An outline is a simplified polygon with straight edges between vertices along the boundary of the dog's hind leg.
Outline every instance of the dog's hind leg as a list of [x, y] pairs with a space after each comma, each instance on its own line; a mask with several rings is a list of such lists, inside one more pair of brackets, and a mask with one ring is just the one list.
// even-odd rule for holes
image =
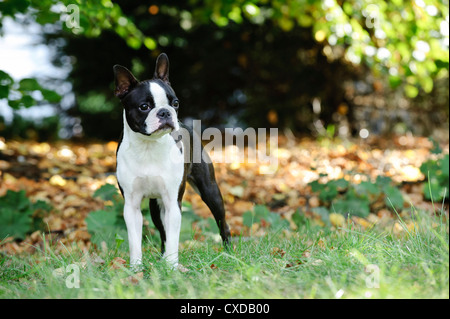
[[158, 204], [157, 199], [150, 199], [149, 202], [150, 214], [153, 222], [155, 226], [158, 230], [160, 234], [161, 242], [161, 254], [164, 254], [165, 250], [165, 248], [166, 236], [164, 226], [161, 217], [161, 209]]
[[198, 192], [202, 199], [212, 212], [217, 224], [225, 247], [228, 248], [229, 244], [230, 231], [225, 219], [225, 212], [223, 200], [220, 190], [215, 179], [213, 165], [203, 162], [199, 163], [193, 163], [192, 168], [188, 180], [192, 187]]

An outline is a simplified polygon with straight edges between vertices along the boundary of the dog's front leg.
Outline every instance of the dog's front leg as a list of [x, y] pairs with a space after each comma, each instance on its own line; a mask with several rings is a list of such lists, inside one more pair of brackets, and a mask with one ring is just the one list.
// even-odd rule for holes
[[125, 196], [124, 213], [124, 217], [127, 229], [128, 235], [130, 254], [130, 264], [132, 268], [140, 266], [142, 262], [142, 247], [141, 249], [142, 235], [143, 219], [142, 214], [140, 208], [140, 204], [141, 200], [136, 199], [131, 196]]
[[175, 270], [178, 266], [178, 253], [179, 239], [181, 227], [181, 211], [177, 201], [175, 200], [170, 201], [166, 200], [168, 201], [164, 201], [165, 211], [162, 217], [164, 225], [164, 229], [166, 230], [166, 236], [165, 251], [163, 257]]

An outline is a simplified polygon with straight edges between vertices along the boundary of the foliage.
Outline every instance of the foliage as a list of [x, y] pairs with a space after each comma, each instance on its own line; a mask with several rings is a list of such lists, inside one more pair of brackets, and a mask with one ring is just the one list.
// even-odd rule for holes
[[16, 1], [8, 1], [0, 3], [1, 19], [8, 16], [14, 19], [23, 14], [29, 14], [37, 22], [42, 25], [52, 24], [70, 34], [81, 35], [88, 37], [99, 37], [104, 30], [112, 30], [123, 38], [130, 47], [137, 49], [144, 45], [150, 50], [154, 49], [156, 45], [153, 39], [145, 36], [128, 17], [124, 16], [119, 5], [110, 0], [94, 1], [78, 1], [75, 3], [70, 0], [57, 1], [51, 0], [20, 0]]
[[[320, 119], [330, 128], [337, 116], [352, 115], [354, 103], [346, 94], [344, 84], [359, 78], [369, 86], [377, 87], [378, 92], [387, 93], [390, 89], [402, 92], [411, 98], [434, 91], [436, 80], [448, 77], [448, 49], [445, 28], [448, 11], [445, 5], [437, 1], [428, 2], [426, 10], [408, 1], [347, 1], [343, 3], [332, 1], [249, 1], [210, 1], [206, 4], [196, 2], [188, 3], [156, 2], [149, 6], [139, 1], [124, 1], [119, 3], [124, 13], [132, 17], [140, 30], [156, 39], [158, 48], [152, 57], [161, 51], [167, 52], [173, 61], [184, 61], [173, 66], [177, 68], [171, 75], [177, 92], [186, 107], [179, 110], [182, 117], [196, 116], [201, 112], [205, 125], [221, 125], [238, 120], [253, 126], [278, 126], [300, 131], [310, 130], [314, 114], [310, 111], [312, 99], [317, 98], [321, 101]], [[122, 63], [128, 66], [142, 79], [151, 75], [153, 64], [146, 50], [127, 50], [115, 35], [96, 40], [70, 39], [64, 54], [79, 57], [80, 66], [75, 66], [73, 76], [85, 79], [74, 84], [74, 88], [81, 96], [90, 96], [93, 90], [111, 97], [110, 80], [104, 75], [94, 77], [88, 71], [94, 58], [99, 69], [109, 70], [113, 63]], [[92, 54], [100, 42], [111, 55]], [[114, 112], [97, 115], [98, 120], [110, 115], [121, 120]], [[372, 83], [370, 73], [383, 84]], [[80, 104], [80, 116], [90, 118], [85, 114]], [[399, 32], [392, 21], [402, 25]], [[433, 108], [442, 104], [430, 103]], [[80, 50], [87, 47], [92, 50]]]
[[[0, 31], [2, 20], [8, 16], [14, 19], [25, 14], [41, 25], [53, 25], [67, 33], [75, 35], [82, 35], [86, 37], [99, 37], [103, 30], [111, 29], [125, 40], [130, 47], [137, 49], [143, 44], [149, 49], [155, 49], [156, 43], [152, 38], [146, 37], [140, 32], [130, 19], [124, 16], [119, 6], [110, 0], [96, 1], [85, 1], [75, 4], [71, 0], [59, 1], [47, 0], [43, 1], [31, 0], [12, 1], [0, 2]], [[9, 105], [14, 109], [33, 106], [43, 102], [58, 103], [62, 97], [56, 92], [42, 87], [37, 78], [26, 78], [16, 81], [7, 73], [0, 69], [0, 99], [6, 99]], [[78, 10], [79, 20], [69, 15], [77, 13], [73, 10]]]
[[[77, 116], [82, 116], [86, 134], [100, 133], [89, 129], [98, 127], [98, 120], [110, 116], [105, 123], [122, 120], [118, 110], [110, 111], [112, 105], [118, 105], [111, 93], [111, 65], [118, 63], [128, 66], [138, 77], [151, 75], [153, 63], [148, 64], [160, 51], [166, 51], [178, 63], [173, 77], [184, 104], [190, 107], [181, 110], [181, 116], [192, 116], [204, 112], [204, 120], [222, 124], [229, 118], [231, 123], [243, 119], [248, 125], [285, 126], [298, 130], [308, 130], [314, 114], [310, 111], [312, 98], [319, 98], [322, 104], [320, 117], [327, 125], [332, 124], [336, 116], [351, 115], [352, 105], [343, 86], [346, 82], [361, 79], [378, 92], [386, 93], [385, 85], [411, 98], [438, 92], [437, 82], [448, 77], [448, 2], [435, 0], [423, 1], [408, 1], [354, 0], [350, 1], [262, 0], [202, 1], [176, 2], [154, 1], [150, 4], [135, 0], [113, 2], [109, 0], [91, 1], [17, 0], [0, 2], [0, 21], [7, 16], [15, 18], [25, 15], [48, 28], [47, 39], [64, 39], [64, 44], [58, 51], [55, 63], [64, 55], [77, 58], [70, 76], [78, 101]], [[8, 74], [0, 74], [0, 98], [6, 98], [13, 107], [26, 107], [41, 101], [34, 98], [41, 95], [25, 92], [20, 96], [7, 93], [19, 90], [20, 84], [10, 80]], [[70, 24], [71, 13], [66, 6], [74, 3], [80, 12], [79, 25]], [[41, 92], [43, 101], [55, 102], [57, 96], [39, 87], [35, 92]], [[443, 104], [434, 99], [431, 107], [446, 105], [448, 94]], [[107, 132], [108, 139], [119, 132]], [[372, 75], [382, 83], [372, 81]], [[103, 114], [92, 115], [93, 110]], [[102, 108], [102, 100], [108, 107]]]
[[7, 99], [9, 105], [14, 109], [18, 109], [22, 107], [26, 108], [45, 102], [52, 103], [56, 103], [61, 100], [61, 96], [54, 91], [43, 88], [35, 78], [26, 78], [16, 81], [8, 74], [0, 69], [0, 99]]
[[123, 217], [123, 200], [117, 192], [116, 187], [110, 184], [105, 184], [96, 191], [93, 196], [108, 202], [104, 209], [90, 212], [85, 220], [86, 222], [88, 231], [91, 235], [91, 241], [95, 244], [100, 247], [103, 241], [107, 245], [112, 245], [115, 241], [117, 244], [117, 238], [127, 238], [126, 228]]
[[[311, 139], [298, 140], [294, 143], [283, 136], [280, 141], [277, 153], [280, 161], [276, 173], [269, 175], [260, 172], [262, 163], [240, 163], [237, 169], [234, 163], [215, 162], [215, 172], [223, 197], [229, 225], [234, 236], [258, 236], [269, 230], [289, 230], [282, 227], [288, 220], [291, 229], [303, 224], [317, 225], [317, 232], [329, 223], [339, 228], [349, 220], [366, 228], [378, 221], [392, 225], [396, 220], [391, 202], [395, 203], [396, 184], [392, 184], [391, 179], [400, 184], [407, 203], [400, 209], [394, 204], [399, 215], [409, 214], [410, 204], [420, 210], [434, 211], [433, 204], [424, 200], [421, 185], [423, 177], [418, 167], [429, 158], [430, 143], [425, 138], [411, 137], [407, 147], [398, 148], [391, 144], [397, 139], [382, 139], [379, 144], [347, 144], [335, 139], [326, 147]], [[99, 222], [95, 227], [108, 225], [106, 240], [93, 238], [98, 246], [115, 247], [117, 229], [125, 230], [122, 214], [123, 202], [116, 187], [110, 186], [103, 198], [93, 197], [94, 191], [106, 183], [118, 185], [115, 177], [117, 141], [104, 144], [95, 141], [82, 143], [73, 141], [47, 142], [9, 140], [0, 138], [0, 167], [1, 171], [0, 196], [10, 189], [25, 189], [27, 193], [47, 200], [58, 210], [46, 217], [46, 228], [56, 232], [64, 245], [69, 246], [75, 244], [86, 250], [92, 247], [91, 234], [96, 237], [94, 232], [88, 232], [85, 221], [90, 211], [106, 211], [114, 215], [107, 223]], [[216, 224], [209, 210], [192, 188], [188, 187], [184, 196], [181, 239], [199, 241], [219, 238]], [[22, 242], [8, 242], [0, 246], [0, 250], [19, 254], [43, 243], [35, 234]], [[152, 224], [147, 205], [148, 201], [144, 201], [144, 239], [159, 243], [159, 234]], [[367, 213], [368, 208], [371, 214], [366, 218], [346, 217], [346, 213], [360, 210]], [[319, 177], [318, 190], [314, 193], [306, 183]], [[334, 180], [321, 172], [344, 177], [344, 180]], [[377, 177], [388, 168], [390, 178]], [[387, 201], [385, 194], [378, 195], [383, 188], [390, 197]], [[126, 242], [125, 233], [118, 233]], [[358, 203], [362, 203], [361, 208], [354, 208]], [[101, 212], [98, 217], [107, 218]], [[129, 246], [124, 243], [121, 248]]]
[[244, 213], [242, 217], [243, 219], [243, 224], [248, 227], [251, 228], [253, 224], [258, 223], [266, 227], [267, 229], [274, 230], [286, 229], [289, 228], [289, 222], [282, 218], [280, 214], [272, 212], [264, 205], [255, 205], [253, 211], [248, 211]]
[[443, 154], [437, 159], [431, 159], [424, 162], [420, 167], [420, 171], [426, 176], [427, 180], [423, 186], [423, 194], [427, 200], [440, 201], [444, 200], [445, 198], [449, 199], [449, 154]]
[[43, 201], [39, 200], [33, 203], [27, 198], [24, 190], [16, 192], [14, 191], [8, 190], [6, 194], [0, 198], [0, 239], [11, 236], [17, 239], [25, 239], [25, 236], [37, 230], [44, 229], [43, 217], [53, 208], [49, 204]]
[[319, 179], [309, 183], [312, 192], [319, 193], [319, 198], [324, 205], [321, 207], [316, 207], [312, 210], [321, 216], [325, 221], [328, 220], [327, 216], [331, 212], [353, 215], [363, 217], [368, 216], [371, 211], [371, 206], [377, 203], [383, 202], [386, 207], [398, 210], [402, 208], [404, 203], [403, 197], [399, 189], [394, 186], [391, 178], [383, 176], [378, 176], [375, 182], [363, 181], [358, 184], [354, 184], [344, 179], [331, 180], [325, 183], [321, 183]]
[[245, 17], [256, 24], [262, 24], [266, 20], [271, 20], [285, 32], [291, 31], [296, 24], [305, 28], [311, 28], [315, 40], [335, 48], [323, 52], [331, 59], [336, 59], [336, 48], [342, 48], [342, 56], [351, 63], [358, 64], [362, 62], [371, 67], [378, 74], [383, 73], [389, 75], [389, 82], [394, 88], [402, 84], [408, 97], [416, 97], [420, 87], [428, 93], [433, 89], [433, 78], [448, 69], [448, 2], [444, 1], [372, 1], [293, 1], [288, 3], [280, 0], [271, 2], [263, 1], [253, 1], [249, 3], [214, 1], [213, 9], [194, 10], [193, 21], [206, 21], [196, 19], [208, 12], [212, 20], [218, 25], [223, 27], [232, 21], [240, 24]]

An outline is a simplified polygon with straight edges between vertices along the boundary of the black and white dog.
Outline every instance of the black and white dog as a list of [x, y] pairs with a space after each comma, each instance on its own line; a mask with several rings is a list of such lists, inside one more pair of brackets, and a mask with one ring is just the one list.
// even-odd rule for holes
[[[125, 199], [124, 210], [124, 217], [127, 227], [130, 251], [130, 266], [135, 267], [142, 265], [142, 250], [141, 245], [142, 237], [143, 217], [140, 209], [142, 200], [148, 197], [152, 219], [161, 236], [161, 248], [163, 256], [172, 267], [178, 267], [178, 250], [181, 219], [181, 203], [187, 181], [192, 185], [212, 212], [219, 228], [224, 245], [228, 245], [230, 233], [225, 217], [223, 200], [215, 178], [213, 166], [207, 154], [202, 151], [202, 159], [197, 163], [192, 162], [192, 140], [200, 138], [187, 127], [178, 122], [177, 113], [180, 103], [169, 81], [169, 61], [167, 55], [163, 53], [158, 56], [153, 79], [139, 82], [128, 69], [119, 65], [114, 65], [115, 87], [115, 95], [120, 99], [123, 106], [123, 135], [117, 150], [117, 178], [120, 190]], [[178, 134], [182, 130], [190, 134]], [[186, 153], [186, 147], [190, 148], [190, 152]]]

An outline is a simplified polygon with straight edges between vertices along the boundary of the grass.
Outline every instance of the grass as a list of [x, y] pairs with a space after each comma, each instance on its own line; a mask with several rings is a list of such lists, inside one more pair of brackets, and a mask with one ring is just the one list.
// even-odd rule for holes
[[[20, 256], [0, 256], [0, 298], [449, 298], [449, 237], [448, 218], [414, 213], [414, 227], [407, 227], [406, 223], [400, 220], [403, 230], [400, 235], [376, 226], [369, 230], [362, 230], [350, 225], [337, 230], [303, 225], [295, 232], [271, 231], [262, 237], [234, 238], [234, 250], [230, 252], [223, 251], [220, 244], [209, 237], [204, 241], [188, 241], [181, 244], [180, 263], [190, 271], [185, 272], [169, 270], [157, 254], [157, 243], [149, 240], [144, 243], [145, 268], [142, 274], [135, 275], [126, 266], [115, 270], [110, 265], [115, 256], [129, 260], [126, 246], [118, 250], [85, 254], [75, 247], [67, 248], [66, 253], [55, 255], [53, 246], [44, 240], [44, 246], [37, 254]], [[76, 274], [72, 267], [79, 268], [79, 288], [72, 288]], [[143, 276], [134, 282], [130, 277]]]

